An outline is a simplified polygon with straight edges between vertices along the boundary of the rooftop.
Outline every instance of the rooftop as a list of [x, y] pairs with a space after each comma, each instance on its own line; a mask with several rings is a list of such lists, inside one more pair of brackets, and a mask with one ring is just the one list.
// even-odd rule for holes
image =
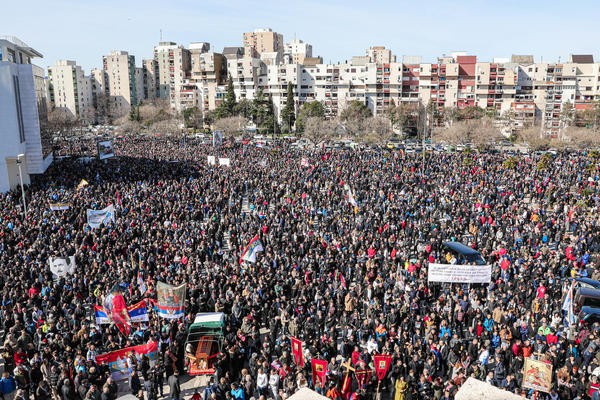
[[43, 58], [43, 55], [37, 51], [21, 40], [14, 36], [8, 35], [0, 35], [0, 40], [4, 40], [9, 42], [16, 46], [20, 50], [32, 57], [38, 57]]

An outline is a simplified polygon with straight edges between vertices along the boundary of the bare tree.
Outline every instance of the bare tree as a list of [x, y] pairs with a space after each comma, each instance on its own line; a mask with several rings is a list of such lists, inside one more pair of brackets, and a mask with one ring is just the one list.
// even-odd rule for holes
[[597, 148], [600, 144], [600, 134], [597, 130], [590, 128], [573, 127], [575, 126], [566, 128], [565, 135], [571, 144], [576, 147], [582, 149]]
[[371, 117], [364, 120], [361, 125], [361, 130], [356, 137], [358, 140], [372, 144], [385, 144], [393, 135], [393, 131], [389, 120], [381, 117]]
[[312, 143], [316, 145], [319, 143], [329, 140], [333, 137], [335, 129], [337, 124], [334, 121], [324, 120], [319, 117], [310, 117], [305, 120], [304, 127], [303, 137], [309, 139]]
[[64, 138], [76, 136], [76, 132], [75, 128], [79, 125], [79, 121], [69, 110], [61, 108], [56, 108], [48, 113], [48, 128], [50, 132], [54, 135], [59, 135]]
[[139, 122], [135, 121], [130, 121], [127, 116], [124, 117], [126, 120], [119, 124], [118, 129], [117, 127], [118, 132], [123, 133], [121, 134], [136, 135], [142, 132], [142, 126]]
[[180, 124], [181, 126], [181, 121], [176, 119], [166, 119], [157, 122], [152, 125], [152, 130], [159, 134], [172, 135], [176, 135], [181, 133]]
[[466, 144], [471, 143], [479, 147], [486, 146], [489, 142], [498, 138], [502, 135], [500, 132], [493, 124], [492, 120], [488, 118], [481, 118], [479, 119], [467, 119], [458, 121], [447, 127], [437, 131], [437, 135], [438, 139], [451, 144]]
[[543, 136], [539, 127], [532, 126], [534, 127], [529, 127], [518, 132], [519, 141], [525, 143], [529, 145], [531, 149], [536, 150], [542, 149], [550, 144], [549, 139]]
[[222, 118], [216, 121], [213, 125], [215, 130], [221, 131], [225, 137], [229, 137], [234, 136], [243, 132], [249, 120], [241, 116], [234, 116]]

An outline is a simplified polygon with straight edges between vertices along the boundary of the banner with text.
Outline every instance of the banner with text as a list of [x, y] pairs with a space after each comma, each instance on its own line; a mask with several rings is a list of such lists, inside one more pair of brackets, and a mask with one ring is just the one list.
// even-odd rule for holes
[[428, 269], [428, 282], [464, 283], [490, 283], [491, 279], [491, 265], [451, 265], [430, 263]]

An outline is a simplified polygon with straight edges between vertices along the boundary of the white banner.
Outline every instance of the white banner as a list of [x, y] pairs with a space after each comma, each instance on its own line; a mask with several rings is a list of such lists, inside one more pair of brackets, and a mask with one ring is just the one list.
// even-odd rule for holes
[[69, 257], [61, 257], [49, 258], [49, 266], [51, 271], [55, 276], [59, 277], [63, 277], [67, 275], [67, 273], [72, 275], [75, 271], [76, 264], [75, 263], [75, 256], [71, 256]]
[[216, 164], [215, 157], [216, 156], [207, 156], [207, 159], [208, 165], [214, 165]]
[[108, 225], [111, 221], [115, 223], [115, 211], [113, 205], [109, 205], [109, 206], [101, 210], [95, 210], [87, 209], [87, 222], [90, 227], [94, 229], [100, 227], [101, 224]]
[[490, 283], [491, 279], [491, 265], [451, 265], [430, 263], [428, 269], [428, 282], [470, 283]]
[[219, 165], [222, 166], [230, 166], [230, 159], [228, 158], [219, 158]]

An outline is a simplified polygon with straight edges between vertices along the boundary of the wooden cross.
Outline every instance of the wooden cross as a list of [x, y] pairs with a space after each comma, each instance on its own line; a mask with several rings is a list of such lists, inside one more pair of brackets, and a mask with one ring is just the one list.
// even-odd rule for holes
[[347, 369], [346, 370], [346, 371], [344, 379], [342, 386], [342, 391], [346, 385], [347, 381], [348, 382], [350, 370], [351, 371], [355, 372], [357, 370], [351, 366], [351, 359], [350, 357], [344, 365], [344, 363], [340, 366]]

